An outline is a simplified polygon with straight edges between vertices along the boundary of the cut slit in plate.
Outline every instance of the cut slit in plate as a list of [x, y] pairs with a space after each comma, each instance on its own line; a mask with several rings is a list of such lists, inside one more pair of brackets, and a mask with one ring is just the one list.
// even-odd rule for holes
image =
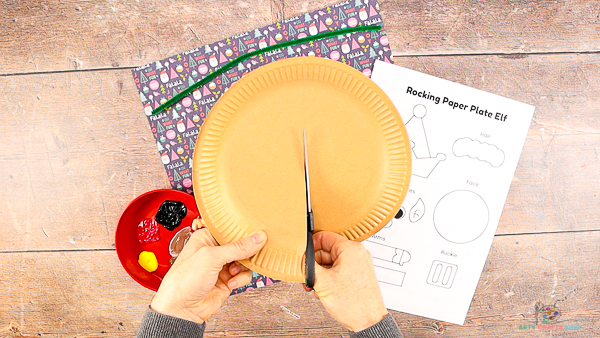
[[251, 269], [272, 278], [300, 282], [304, 281], [304, 253], [306, 245], [306, 208], [303, 160], [303, 129], [307, 133], [311, 186], [311, 201], [315, 223], [315, 232], [326, 230], [336, 232], [349, 239], [360, 241], [372, 235], [390, 221], [399, 209], [408, 189], [411, 159], [410, 146], [404, 125], [392, 102], [376, 84], [355, 69], [334, 61], [312, 57], [298, 57], [274, 62], [249, 73], [228, 90], [213, 107], [200, 132], [193, 159], [193, 179], [195, 198], [206, 225], [220, 244], [230, 243], [259, 230], [265, 230], [269, 238], [264, 248], [252, 258], [240, 262]]

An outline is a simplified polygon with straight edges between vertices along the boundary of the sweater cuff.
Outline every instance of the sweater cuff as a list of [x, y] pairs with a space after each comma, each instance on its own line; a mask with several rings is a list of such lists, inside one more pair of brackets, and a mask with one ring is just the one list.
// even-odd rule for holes
[[153, 311], [149, 306], [144, 315], [139, 329], [136, 338], [153, 338], [157, 337], [166, 338], [174, 338], [178, 337], [185, 338], [202, 338], [205, 328], [205, 322], [201, 325], [194, 322], [179, 318], [161, 314]]
[[350, 337], [353, 338], [402, 338], [402, 335], [392, 315], [388, 313], [389, 314], [379, 322], [375, 324], [368, 328], [358, 332], [350, 332]]

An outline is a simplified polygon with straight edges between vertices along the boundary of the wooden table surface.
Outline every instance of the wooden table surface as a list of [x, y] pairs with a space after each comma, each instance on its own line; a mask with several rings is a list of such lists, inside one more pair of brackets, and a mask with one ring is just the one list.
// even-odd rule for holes
[[[210, 42], [338, 2], [334, 0], [226, 0], [192, 1], [173, 0], [17, 1], [0, 1], [0, 146], [0, 337], [134, 337], [143, 312], [154, 294], [131, 280], [119, 264], [112, 241], [118, 217], [128, 202], [141, 193], [169, 186], [131, 76], [130, 69]], [[598, 269], [600, 240], [600, 1], [549, 0], [541, 1], [486, 0], [482, 1], [380, 0], [380, 5], [396, 64], [537, 106], [489, 257], [463, 327], [394, 311], [393, 315], [406, 337], [600, 337], [600, 274]], [[231, 298], [209, 322], [206, 337], [341, 337], [346, 333], [299, 284], [281, 283]], [[534, 323], [536, 304], [556, 304], [562, 313], [562, 323], [580, 329], [524, 330], [519, 326]]]

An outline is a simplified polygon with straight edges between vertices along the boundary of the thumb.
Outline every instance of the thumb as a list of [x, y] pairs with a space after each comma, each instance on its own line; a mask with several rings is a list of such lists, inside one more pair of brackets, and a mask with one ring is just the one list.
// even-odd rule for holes
[[330, 282], [333, 277], [334, 272], [327, 268], [323, 267], [319, 264], [315, 264], [315, 282], [314, 289], [318, 291], [327, 289], [329, 287], [327, 286], [331, 284]]
[[246, 259], [254, 255], [265, 245], [267, 238], [266, 232], [260, 230], [248, 236], [228, 244], [214, 248], [217, 260], [223, 265], [235, 261]]

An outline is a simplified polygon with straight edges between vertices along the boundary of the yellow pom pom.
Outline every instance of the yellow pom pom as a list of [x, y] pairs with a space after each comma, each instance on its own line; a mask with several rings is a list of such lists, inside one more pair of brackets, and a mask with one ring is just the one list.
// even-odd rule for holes
[[138, 264], [139, 263], [142, 268], [149, 272], [153, 272], [157, 270], [158, 266], [158, 262], [156, 256], [153, 252], [143, 251], [139, 254]]

